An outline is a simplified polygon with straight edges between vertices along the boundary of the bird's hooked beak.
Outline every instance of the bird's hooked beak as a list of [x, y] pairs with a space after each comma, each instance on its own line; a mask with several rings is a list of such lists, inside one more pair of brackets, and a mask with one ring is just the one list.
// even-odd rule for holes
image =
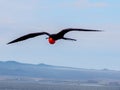
[[49, 37], [48, 40], [50, 44], [54, 44], [55, 42], [55, 40], [53, 38]]

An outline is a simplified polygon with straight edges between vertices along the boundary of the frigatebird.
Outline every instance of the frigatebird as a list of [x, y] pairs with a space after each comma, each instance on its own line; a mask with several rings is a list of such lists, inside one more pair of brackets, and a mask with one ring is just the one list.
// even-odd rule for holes
[[49, 37], [45, 39], [49, 39], [48, 40], [50, 44], [54, 44], [57, 40], [61, 39], [68, 40], [76, 41], [76, 39], [73, 39], [64, 37], [64, 36], [67, 32], [74, 31], [83, 31], [87, 32], [92, 31], [102, 31], [100, 30], [95, 30], [89, 29], [85, 29], [71, 28], [66, 28], [68, 29], [64, 29], [59, 32], [55, 34], [51, 34], [47, 32], [42, 32], [30, 33], [26, 35], [20, 37], [6, 44], [10, 44], [14, 43], [25, 40], [31, 38], [42, 35], [46, 35]]

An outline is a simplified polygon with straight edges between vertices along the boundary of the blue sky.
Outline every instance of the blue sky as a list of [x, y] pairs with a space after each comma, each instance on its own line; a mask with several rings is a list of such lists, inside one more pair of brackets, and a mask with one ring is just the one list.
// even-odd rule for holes
[[[92, 69], [101, 69], [106, 68], [116, 70], [120, 70], [120, 18], [120, 14], [119, 10], [120, 10], [119, 0], [18, 0], [0, 0], [0, 56], [0, 61], [4, 61], [13, 60], [21, 62], [38, 64], [39, 63], [44, 63], [53, 65], [66, 66], [85, 68]], [[36, 32], [46, 31], [51, 33], [55, 33], [60, 31], [60, 30], [66, 28], [81, 28], [100, 29], [105, 31], [103, 32], [71, 32], [67, 33], [65, 36], [77, 39], [77, 41], [75, 42], [61, 40], [57, 41], [57, 43], [53, 45], [50, 45], [46, 39], [45, 40], [46, 36], [34, 37], [36, 38], [30, 39], [25, 41], [10, 45], [6, 45], [8, 42], [21, 36], [29, 33]]]

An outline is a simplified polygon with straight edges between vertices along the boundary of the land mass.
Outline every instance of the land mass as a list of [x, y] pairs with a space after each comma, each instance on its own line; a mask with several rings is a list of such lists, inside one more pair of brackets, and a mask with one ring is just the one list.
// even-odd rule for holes
[[69, 83], [86, 84], [95, 84], [100, 85], [104, 84], [108, 85], [116, 85], [118, 86], [120, 82], [120, 71], [110, 70], [106, 69], [100, 70], [90, 69], [76, 68], [60, 66], [56, 66], [44, 64], [43, 63], [39, 64], [33, 64], [21, 63], [14, 61], [6, 61], [4, 62], [0, 61], [0, 81], [9, 81], [7, 80], [16, 81], [38, 81], [44, 83], [42, 82], [49, 83]]

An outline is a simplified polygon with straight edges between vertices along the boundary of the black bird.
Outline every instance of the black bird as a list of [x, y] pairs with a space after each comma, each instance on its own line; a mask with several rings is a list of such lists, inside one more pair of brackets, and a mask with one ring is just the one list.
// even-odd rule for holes
[[77, 41], [75, 40], [77, 39], [73, 39], [64, 37], [65, 34], [70, 31], [100, 31], [102, 30], [98, 30], [84, 29], [70, 28], [66, 28], [68, 29], [64, 29], [59, 32], [56, 34], [50, 34], [46, 32], [41, 32], [31, 33], [18, 38], [6, 44], [10, 44], [14, 43], [25, 40], [31, 38], [41, 35], [46, 35], [50, 37], [47, 38], [50, 44], [54, 44], [55, 42], [56, 41], [60, 39], [69, 40]]

